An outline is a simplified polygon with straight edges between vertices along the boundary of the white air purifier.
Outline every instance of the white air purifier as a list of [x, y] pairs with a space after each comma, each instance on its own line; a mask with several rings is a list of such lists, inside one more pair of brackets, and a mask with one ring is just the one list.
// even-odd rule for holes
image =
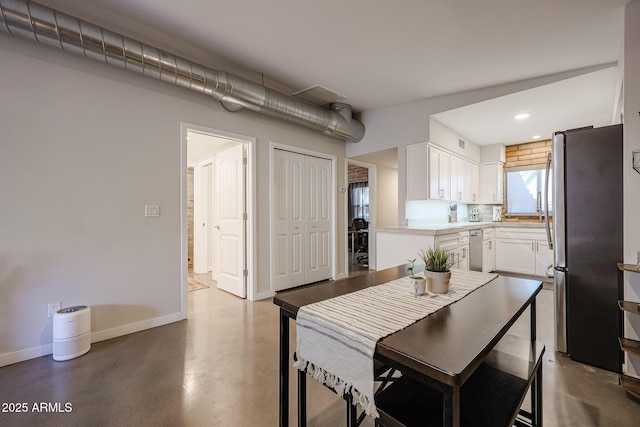
[[64, 361], [78, 357], [88, 352], [91, 346], [91, 309], [87, 306], [74, 306], [61, 309], [54, 313], [53, 320], [53, 359], [56, 361]]

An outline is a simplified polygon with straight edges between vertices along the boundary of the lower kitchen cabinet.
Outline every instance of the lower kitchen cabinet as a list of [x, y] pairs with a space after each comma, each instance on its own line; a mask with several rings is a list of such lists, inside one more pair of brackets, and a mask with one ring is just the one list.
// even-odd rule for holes
[[435, 236], [435, 245], [439, 248], [445, 249], [449, 251], [454, 263], [452, 268], [458, 268], [464, 270], [469, 270], [469, 232], [467, 231]]
[[457, 264], [453, 266], [463, 270], [469, 270], [469, 245], [465, 245], [458, 248], [457, 252], [456, 250]]
[[483, 240], [482, 259], [482, 272], [491, 272], [496, 269], [495, 260], [495, 245], [493, 240]]
[[520, 229], [516, 228], [508, 229], [499, 229], [496, 233], [496, 239], [495, 256], [496, 262], [495, 269], [501, 271], [545, 277], [546, 273], [547, 267], [553, 263], [553, 250], [550, 249], [544, 232], [537, 229]]
[[536, 255], [535, 253], [536, 258], [535, 275], [540, 276], [546, 276], [548, 267], [553, 265], [554, 259], [553, 254], [553, 250], [549, 248], [548, 241], [536, 241]]
[[496, 270], [525, 274], [535, 274], [535, 261], [534, 242], [531, 240], [509, 239], [498, 238], [496, 241]]

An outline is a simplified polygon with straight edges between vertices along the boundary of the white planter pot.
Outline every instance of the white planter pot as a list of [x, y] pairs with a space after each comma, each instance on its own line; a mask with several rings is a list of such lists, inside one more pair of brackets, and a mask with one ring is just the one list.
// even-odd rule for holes
[[410, 277], [410, 289], [413, 296], [419, 296], [424, 294], [426, 289], [426, 283], [427, 279], [422, 277], [414, 278]]
[[429, 292], [437, 294], [444, 294], [448, 293], [449, 289], [449, 284], [451, 276], [451, 272], [439, 272], [425, 271], [424, 273], [427, 279], [427, 288]]

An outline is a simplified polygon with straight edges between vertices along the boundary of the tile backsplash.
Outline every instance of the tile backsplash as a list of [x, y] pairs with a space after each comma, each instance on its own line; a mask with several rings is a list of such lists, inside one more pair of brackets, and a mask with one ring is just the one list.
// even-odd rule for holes
[[[449, 223], [450, 207], [456, 203], [435, 201], [422, 200], [420, 201], [406, 201], [406, 226], [423, 226], [431, 224]], [[479, 222], [492, 222], [493, 218], [493, 209], [496, 205], [457, 204], [457, 222], [469, 222], [469, 211], [474, 208], [478, 209], [479, 217]]]

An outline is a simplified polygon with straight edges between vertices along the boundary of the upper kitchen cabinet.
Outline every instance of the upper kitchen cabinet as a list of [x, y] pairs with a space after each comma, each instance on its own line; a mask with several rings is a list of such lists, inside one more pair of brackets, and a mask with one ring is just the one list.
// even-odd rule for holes
[[503, 164], [498, 162], [496, 163], [480, 164], [480, 203], [489, 204], [503, 204]]
[[406, 200], [425, 200], [429, 199], [429, 189], [428, 185], [429, 179], [429, 167], [428, 147], [427, 142], [407, 145], [406, 150], [406, 169], [407, 173], [406, 186], [407, 189]]
[[465, 160], [465, 181], [466, 197], [466, 201], [470, 203], [478, 203], [480, 199], [480, 182], [479, 165]]
[[504, 170], [503, 166], [506, 160], [505, 151], [505, 146], [501, 143], [481, 147], [480, 166], [480, 203], [489, 204], [503, 204], [504, 180]]
[[477, 203], [479, 200], [479, 166], [472, 162], [452, 154], [450, 160], [450, 187], [451, 201], [466, 203]]
[[479, 166], [474, 162], [428, 143], [418, 143], [406, 146], [407, 194], [407, 200], [437, 200], [467, 203], [477, 203], [480, 197], [479, 185]]
[[466, 193], [465, 176], [466, 172], [464, 159], [452, 155], [450, 158], [450, 192], [451, 200], [454, 201], [461, 202], [466, 201]]
[[451, 188], [450, 163], [451, 157], [449, 153], [432, 146], [429, 149], [429, 198], [433, 200], [452, 200], [451, 193]]

